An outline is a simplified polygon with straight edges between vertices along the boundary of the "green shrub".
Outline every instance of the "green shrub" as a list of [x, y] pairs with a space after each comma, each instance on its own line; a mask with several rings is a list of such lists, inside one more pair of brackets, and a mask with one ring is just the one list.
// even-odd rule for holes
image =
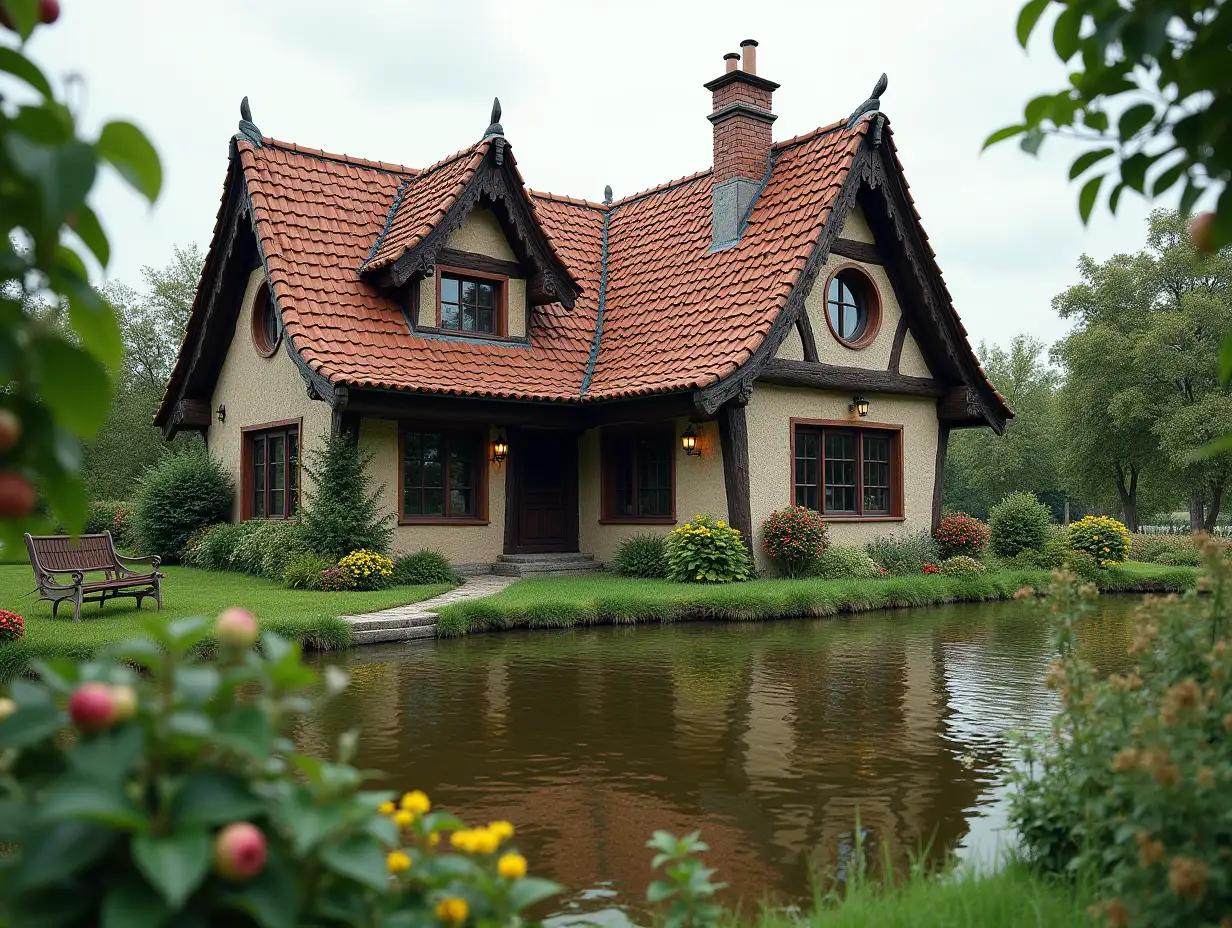
[[190, 535], [199, 528], [230, 519], [234, 493], [233, 482], [220, 463], [202, 449], [193, 448], [181, 453], [167, 456], [146, 471], [138, 485], [133, 501], [138, 543], [141, 553], [159, 555], [167, 562], [178, 559]]
[[940, 559], [937, 543], [926, 530], [902, 536], [880, 536], [867, 543], [865, 547], [868, 554], [877, 565], [885, 569], [887, 573], [895, 575], [912, 575], [922, 573], [926, 564], [934, 564]]
[[752, 575], [752, 561], [739, 531], [707, 514], [698, 516], [669, 533], [667, 541], [668, 579], [679, 582], [724, 583], [748, 580]]
[[1067, 552], [1062, 566], [1074, 574], [1081, 580], [1085, 582], [1093, 583], [1098, 579], [1101, 569], [1096, 559], [1087, 552], [1071, 550]]
[[393, 581], [394, 561], [376, 552], [361, 549], [351, 552], [338, 561], [338, 568], [348, 572], [352, 578], [351, 588], [366, 591], [384, 589], [391, 585]]
[[1123, 563], [1129, 556], [1131, 545], [1130, 533], [1123, 523], [1108, 517], [1089, 515], [1072, 523], [1068, 528], [1067, 539], [1070, 548], [1085, 551], [1091, 555], [1101, 569], [1111, 565]]
[[612, 572], [622, 576], [650, 579], [660, 579], [666, 577], [668, 572], [667, 557], [667, 539], [662, 535], [647, 533], [640, 533], [624, 539], [620, 544], [611, 563]]
[[869, 555], [863, 548], [851, 546], [834, 546], [827, 549], [818, 559], [814, 567], [814, 576], [826, 579], [868, 579], [884, 576], [884, 571]]
[[136, 541], [135, 522], [132, 503], [121, 501], [99, 501], [91, 503], [83, 529], [83, 534], [99, 534], [110, 531], [117, 546], [126, 548], [132, 546]]
[[458, 584], [462, 582], [462, 578], [446, 556], [435, 550], [424, 548], [417, 552], [393, 559], [393, 585], [417, 585]]
[[1201, 554], [1193, 548], [1172, 548], [1163, 550], [1155, 559], [1155, 563], [1168, 566], [1199, 566], [1203, 563]]
[[942, 560], [938, 566], [940, 574], [947, 576], [965, 576], [982, 573], [986, 570], [985, 565], [971, 557], [962, 554]]
[[198, 568], [210, 570], [228, 570], [235, 547], [247, 531], [245, 524], [219, 523], [199, 529], [191, 535], [185, 546], [182, 557], [185, 563]]
[[1017, 492], [1008, 495], [992, 507], [989, 520], [990, 538], [990, 548], [997, 557], [1011, 558], [1025, 550], [1041, 551], [1050, 537], [1052, 523], [1050, 510], [1031, 493]]
[[[297, 645], [265, 632], [258, 651], [248, 645], [258, 632], [251, 617], [231, 609], [212, 627], [205, 619], [149, 620], [149, 639], [128, 642], [89, 664], [64, 661], [6, 689], [0, 733], [6, 770], [0, 784], [5, 879], [0, 880], [0, 916], [5, 924], [55, 926], [412, 926], [511, 928], [526, 924], [524, 910], [559, 892], [559, 886], [528, 875], [508, 821], [472, 828], [433, 805], [425, 793], [380, 790], [352, 765], [358, 732], [341, 735], [325, 756], [299, 755], [291, 739], [307, 719], [320, 718], [323, 704], [347, 688], [349, 676], [338, 668], [315, 669], [302, 663]], [[218, 659], [203, 659], [201, 641], [211, 641]]]
[[773, 512], [763, 525], [763, 544], [767, 553], [785, 575], [791, 578], [803, 577], [813, 573], [817, 562], [828, 546], [827, 526], [821, 513], [803, 506], [792, 506]]
[[951, 512], [941, 519], [933, 535], [938, 547], [939, 556], [944, 559], [962, 555], [977, 558], [981, 555], [989, 540], [989, 529], [984, 523], [962, 512]]
[[284, 586], [290, 589], [298, 589], [317, 590], [322, 589], [322, 572], [335, 566], [335, 562], [328, 558], [308, 552], [301, 552], [290, 557], [285, 565], [282, 580]]
[[291, 521], [253, 521], [245, 523], [232, 551], [229, 564], [230, 569], [275, 580], [281, 580], [287, 563], [292, 556], [308, 551], [305, 532], [298, 523]]
[[371, 453], [361, 453], [349, 434], [325, 435], [322, 445], [309, 452], [305, 469], [314, 484], [301, 519], [310, 550], [339, 560], [355, 550], [370, 550], [383, 554], [388, 550], [392, 535], [392, 513], [384, 512], [380, 500], [383, 487], [373, 488], [369, 468], [372, 458]]
[[1078, 649], [1078, 630], [1097, 611], [1091, 586], [1079, 590], [1072, 578], [1055, 584], [1050, 597], [1058, 620], [1053, 637], [1057, 654], [1044, 681], [1062, 697], [1052, 733], [1029, 744], [1026, 764], [1015, 767], [1011, 814], [1026, 855], [1038, 865], [1063, 875], [1086, 874], [1095, 877], [1097, 897], [1109, 924], [1143, 926], [1215, 925], [1232, 909], [1232, 830], [1228, 825], [1229, 791], [1232, 786], [1232, 648], [1228, 639], [1232, 626], [1232, 569], [1222, 563], [1216, 546], [1203, 544], [1214, 595], [1189, 592], [1181, 599], [1150, 599], [1141, 607], [1124, 674], [1106, 677], [1085, 661]]

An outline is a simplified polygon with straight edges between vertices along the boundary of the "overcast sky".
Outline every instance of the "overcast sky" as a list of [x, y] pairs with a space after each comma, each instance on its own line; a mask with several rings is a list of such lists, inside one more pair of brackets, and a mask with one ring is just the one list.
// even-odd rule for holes
[[424, 166], [478, 140], [486, 126], [493, 95], [503, 101], [503, 124], [530, 187], [599, 200], [606, 183], [620, 197], [711, 165], [710, 97], [701, 84], [723, 72], [722, 56], [746, 37], [760, 40], [758, 73], [783, 85], [774, 97], [775, 139], [788, 138], [843, 117], [867, 97], [882, 70], [890, 76], [883, 102], [925, 227], [972, 341], [1006, 342], [1020, 332], [1052, 341], [1065, 331], [1050, 309], [1050, 298], [1074, 280], [1076, 259], [1083, 251], [1100, 258], [1141, 247], [1147, 206], [1128, 194], [1114, 220], [1102, 208], [1088, 229], [1081, 227], [1062, 145], [1051, 142], [1037, 162], [1010, 143], [981, 155], [980, 144], [991, 131], [1015, 120], [1030, 95], [1059, 87], [1065, 76], [1040, 35], [1027, 56], [1012, 36], [1020, 0], [811, 0], [595, 2], [584, 0], [332, 0], [173, 0], [63, 0], [61, 23], [34, 38], [31, 51], [52, 77], [78, 71], [86, 81], [80, 105], [87, 127], [124, 115], [147, 130], [164, 159], [165, 190], [152, 211], [110, 177], [97, 199], [114, 247], [110, 275], [137, 285], [142, 265], [166, 263], [174, 243], [208, 246], [242, 96], [249, 95], [255, 122], [266, 136], [351, 155]]

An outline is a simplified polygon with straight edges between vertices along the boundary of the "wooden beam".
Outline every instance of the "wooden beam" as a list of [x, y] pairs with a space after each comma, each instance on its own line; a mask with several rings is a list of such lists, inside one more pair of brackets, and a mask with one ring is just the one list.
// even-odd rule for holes
[[803, 306], [800, 311], [797, 323], [798, 332], [801, 339], [804, 360], [816, 364], [819, 360], [816, 341], [812, 328], [807, 306]]
[[884, 263], [880, 252], [876, 245], [850, 239], [838, 238], [831, 244], [830, 253], [857, 261], [874, 264], [880, 264]]
[[729, 523], [741, 532], [752, 555], [756, 543], [753, 533], [750, 491], [750, 474], [746, 406], [736, 403], [729, 403], [720, 409], [718, 417]]
[[958, 386], [948, 390], [938, 404], [938, 418], [952, 426], [970, 422], [974, 423], [987, 424], [984, 415], [984, 409], [978, 392], [968, 386]]
[[170, 439], [179, 431], [197, 431], [204, 432], [209, 428], [211, 421], [211, 412], [208, 400], [186, 398], [176, 402], [173, 407], [164, 430], [165, 438]]
[[780, 359], [773, 359], [765, 363], [757, 378], [761, 381], [781, 385], [836, 391], [898, 394], [939, 398], [946, 395], [948, 388], [931, 378], [911, 377], [888, 371], [830, 365]]
[[485, 255], [461, 251], [456, 249], [444, 248], [437, 255], [437, 264], [483, 273], [513, 278], [527, 278], [527, 273], [519, 263], [490, 257]]
[[939, 421], [934, 477], [934, 483], [931, 518], [931, 526], [934, 532], [937, 528], [941, 519], [942, 502], [944, 487], [944, 474], [947, 455], [950, 429], [946, 423]]
[[893, 343], [888, 369], [891, 373], [898, 374], [900, 370], [901, 356], [908, 330], [908, 326], [906, 313], [902, 309], [903, 305], [900, 301], [900, 316]]

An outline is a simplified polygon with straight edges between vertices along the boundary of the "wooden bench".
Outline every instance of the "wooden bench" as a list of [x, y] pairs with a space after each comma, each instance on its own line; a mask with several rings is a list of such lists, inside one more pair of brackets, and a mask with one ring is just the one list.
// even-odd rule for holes
[[[162, 607], [160, 583], [163, 576], [157, 569], [162, 560], [158, 557], [130, 558], [118, 555], [110, 531], [101, 534], [83, 535], [74, 539], [67, 536], [33, 536], [27, 532], [25, 539], [38, 587], [39, 599], [52, 601], [53, 619], [57, 616], [60, 601], [71, 600], [74, 606], [74, 621], [81, 621], [81, 605], [86, 602], [98, 602], [101, 607], [109, 599], [120, 597], [135, 597], [139, 609], [144, 598], [152, 595], [160, 611]], [[144, 564], [150, 566], [146, 573], [131, 569], [127, 564]], [[86, 580], [87, 573], [103, 573], [103, 579]], [[59, 578], [66, 577], [72, 582], [65, 582]]]

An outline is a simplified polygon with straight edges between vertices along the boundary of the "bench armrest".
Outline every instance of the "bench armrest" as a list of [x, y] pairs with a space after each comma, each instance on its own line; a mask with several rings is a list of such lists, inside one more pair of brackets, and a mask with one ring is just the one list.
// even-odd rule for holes
[[127, 563], [136, 564], [148, 564], [151, 568], [156, 570], [161, 565], [161, 556], [132, 557], [121, 555], [117, 553], [116, 556], [122, 567], [127, 567]]

